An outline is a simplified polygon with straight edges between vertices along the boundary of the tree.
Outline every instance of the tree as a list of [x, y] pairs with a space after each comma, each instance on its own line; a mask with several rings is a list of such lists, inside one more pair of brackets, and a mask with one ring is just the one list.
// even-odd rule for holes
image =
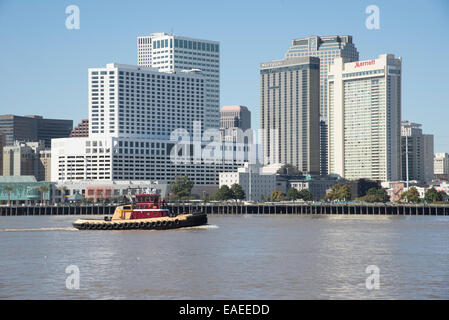
[[296, 200], [300, 198], [299, 191], [295, 188], [291, 187], [287, 192], [286, 196], [288, 198], [286, 199], [292, 200]]
[[285, 195], [280, 191], [276, 189], [275, 189], [272, 194], [271, 197], [272, 201], [280, 201], [284, 199], [285, 197]]
[[312, 201], [313, 199], [313, 194], [307, 189], [301, 189], [303, 190], [299, 191], [299, 198], [303, 199], [305, 201]]
[[357, 199], [362, 201], [369, 202], [381, 202], [385, 203], [389, 201], [390, 199], [385, 189], [381, 188], [370, 188], [365, 196], [359, 198]]
[[443, 199], [443, 194], [439, 192], [433, 187], [432, 187], [425, 192], [424, 200], [429, 203], [431, 203], [444, 200]]
[[175, 195], [176, 198], [188, 197], [191, 195], [191, 191], [193, 187], [194, 183], [193, 181], [189, 179], [187, 175], [183, 175], [185, 176], [176, 176], [174, 182], [173, 180], [170, 184], [170, 188], [171, 192]]
[[6, 191], [8, 194], [8, 207], [10, 204], [10, 195], [11, 193], [14, 189], [14, 187], [10, 185], [7, 185], [3, 187], [4, 191]]
[[50, 189], [48, 185], [42, 185], [37, 188], [38, 190], [41, 194], [42, 203], [44, 203], [44, 199], [45, 193], [47, 193]]
[[351, 191], [348, 185], [347, 184], [343, 185], [337, 184], [332, 186], [330, 191], [326, 194], [325, 199], [326, 200], [336, 201], [334, 200], [342, 201], [347, 201], [351, 199]]
[[401, 194], [401, 199], [405, 199], [407, 202], [414, 203], [419, 203], [421, 199], [420, 200], [418, 189], [417, 191], [416, 187], [411, 187], [406, 191]]
[[217, 192], [210, 197], [214, 200], [223, 201], [225, 201], [233, 198], [233, 193], [231, 189], [226, 185], [223, 185], [223, 186], [219, 188]]
[[233, 199], [237, 200], [241, 200], [245, 199], [245, 193], [243, 189], [240, 185], [240, 184], [235, 183], [231, 186], [231, 190], [233, 195]]

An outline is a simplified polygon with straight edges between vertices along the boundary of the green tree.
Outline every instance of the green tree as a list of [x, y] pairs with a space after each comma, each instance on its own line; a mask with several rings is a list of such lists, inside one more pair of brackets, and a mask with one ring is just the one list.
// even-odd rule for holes
[[280, 201], [284, 199], [285, 197], [285, 195], [280, 191], [276, 189], [275, 189], [272, 194], [271, 197], [272, 201]]
[[286, 197], [288, 198], [286, 199], [292, 200], [296, 200], [300, 198], [299, 193], [299, 191], [295, 188], [291, 187], [287, 192]]
[[444, 200], [443, 199], [443, 195], [439, 192], [433, 187], [432, 187], [425, 192], [424, 200], [429, 203], [431, 203]]
[[227, 185], [223, 185], [223, 186], [219, 188], [217, 192], [210, 197], [214, 200], [223, 201], [225, 201], [231, 199], [233, 199], [233, 195], [234, 196], [232, 191]]
[[401, 199], [405, 199], [407, 202], [414, 203], [419, 203], [421, 199], [420, 200], [418, 189], [417, 191], [416, 187], [412, 187], [408, 190], [406, 191], [401, 194]]
[[233, 199], [237, 200], [241, 200], [245, 199], [245, 193], [243, 189], [240, 185], [240, 184], [235, 183], [231, 186], [231, 190], [233, 195]]
[[347, 201], [351, 199], [351, 191], [348, 185], [347, 184], [343, 185], [337, 184], [332, 186], [330, 191], [326, 194], [325, 199], [325, 200], [338, 201]]
[[389, 201], [390, 199], [385, 189], [381, 188], [370, 188], [365, 196], [359, 198], [357, 199], [362, 201], [369, 202], [381, 202], [385, 203]]
[[179, 199], [179, 198], [188, 197], [191, 195], [191, 191], [193, 187], [194, 183], [193, 181], [189, 179], [187, 175], [183, 175], [185, 176], [179, 176], [175, 177], [175, 181], [170, 182], [170, 189], [174, 196]]
[[299, 191], [299, 198], [304, 200], [305, 201], [312, 201], [313, 199], [313, 194], [307, 189], [301, 189], [303, 190]]
[[11, 193], [14, 189], [14, 187], [10, 185], [7, 185], [3, 187], [4, 191], [6, 191], [8, 194], [8, 207], [10, 204], [10, 197]]

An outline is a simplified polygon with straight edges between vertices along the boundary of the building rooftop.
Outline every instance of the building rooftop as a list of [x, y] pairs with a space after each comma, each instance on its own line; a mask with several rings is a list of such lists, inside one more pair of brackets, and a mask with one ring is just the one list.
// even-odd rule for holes
[[0, 176], [0, 183], [22, 183], [37, 182], [36, 178], [33, 176]]

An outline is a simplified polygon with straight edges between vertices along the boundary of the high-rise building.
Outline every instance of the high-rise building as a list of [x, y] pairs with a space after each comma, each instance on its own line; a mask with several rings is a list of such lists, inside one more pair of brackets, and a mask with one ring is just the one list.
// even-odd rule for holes
[[449, 180], [449, 154], [447, 153], [436, 153], [434, 159], [434, 175], [436, 179], [447, 180]]
[[403, 180], [416, 180], [422, 182], [431, 182], [434, 177], [434, 160], [433, 135], [427, 134], [423, 134], [421, 127], [421, 124], [413, 123], [406, 121], [401, 121], [402, 151], [402, 176]]
[[89, 81], [89, 136], [52, 140], [51, 169], [52, 181], [74, 181], [78, 180], [107, 181], [139, 180], [156, 181], [162, 184], [172, 181], [178, 175], [187, 175], [197, 185], [218, 185], [218, 173], [224, 171], [232, 171], [242, 164], [244, 160], [226, 161], [215, 158], [211, 161], [202, 157], [203, 147], [189, 149], [183, 155], [185, 161], [176, 161], [177, 152], [172, 152], [180, 137], [190, 142], [196, 134], [201, 135], [204, 129], [205, 105], [205, 78], [200, 71], [188, 72], [163, 72], [155, 68], [111, 63], [102, 68], [90, 68], [88, 73]]
[[261, 126], [263, 134], [263, 152], [265, 165], [277, 163], [294, 165], [300, 171], [306, 173], [320, 173], [320, 152], [319, 89], [319, 58], [313, 57], [301, 57], [263, 63], [260, 67], [261, 80], [260, 84], [261, 100]]
[[352, 180], [363, 178], [384, 181], [394, 181], [401, 180], [401, 58], [396, 58], [391, 54], [382, 54], [376, 59], [371, 60], [345, 63], [342, 58], [337, 58], [331, 66], [328, 76], [328, 145], [328, 166], [330, 174], [338, 174], [347, 179]]
[[286, 59], [311, 56], [320, 58], [320, 114], [322, 123], [320, 127], [321, 143], [321, 174], [327, 174], [327, 96], [328, 92], [327, 83], [327, 77], [329, 69], [329, 65], [333, 62], [335, 58], [343, 58], [343, 62], [353, 62], [359, 60], [359, 54], [355, 46], [352, 41], [352, 36], [346, 35], [336, 36], [310, 36], [310, 37], [294, 39], [290, 47], [285, 56]]
[[31, 142], [44, 141], [46, 148], [50, 147], [52, 138], [58, 138], [69, 137], [71, 131], [73, 127], [73, 120], [49, 119], [34, 115], [30, 116], [0, 115], [0, 132], [3, 132], [6, 136], [6, 145], [13, 145], [15, 141], [26, 141]]
[[236, 141], [237, 129], [239, 129], [243, 132], [251, 128], [251, 112], [244, 106], [234, 105], [236, 106], [223, 106], [220, 112], [220, 131], [221, 129], [223, 139], [227, 141]]
[[215, 41], [203, 40], [185, 37], [164, 33], [154, 33], [148, 36], [141, 36], [137, 38], [138, 56], [138, 65], [141, 66], [158, 68], [162, 72], [171, 72], [195, 69], [200, 69], [205, 78], [205, 128], [219, 128], [220, 88], [220, 47], [219, 42]]
[[70, 137], [88, 137], [89, 133], [89, 120], [87, 119], [83, 119], [72, 131], [70, 134]]

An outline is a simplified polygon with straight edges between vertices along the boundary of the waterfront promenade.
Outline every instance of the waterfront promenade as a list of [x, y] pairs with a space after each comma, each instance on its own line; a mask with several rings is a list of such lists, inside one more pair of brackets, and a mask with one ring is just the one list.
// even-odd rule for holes
[[[214, 203], [198, 204], [186, 203], [169, 204], [169, 206], [174, 213], [186, 213], [196, 211], [202, 211], [208, 214], [230, 215], [235, 214], [287, 214], [334, 215], [344, 214], [353, 215], [422, 215], [449, 216], [449, 205], [437, 204], [433, 205], [425, 204], [398, 204], [394, 203], [384, 204], [352, 203], [257, 203], [250, 204], [238, 203], [228, 203], [224, 204]], [[112, 215], [117, 205], [110, 204], [108, 205], [97, 205], [89, 204], [87, 205], [56, 205], [0, 206], [0, 216], [28, 216], [51, 215]]]

